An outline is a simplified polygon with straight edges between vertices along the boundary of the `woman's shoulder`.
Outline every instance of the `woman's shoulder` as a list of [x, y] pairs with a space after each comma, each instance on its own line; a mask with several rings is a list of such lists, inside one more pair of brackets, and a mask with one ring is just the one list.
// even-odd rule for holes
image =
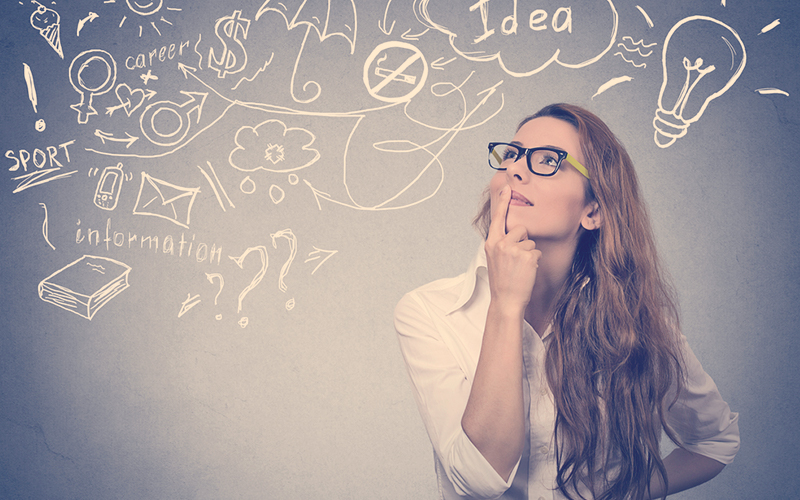
[[419, 303], [426, 304], [434, 304], [440, 307], [455, 303], [458, 299], [465, 284], [466, 280], [466, 272], [456, 277], [438, 279], [418, 287], [406, 293], [399, 302], [397, 308], [406, 307], [412, 307]]

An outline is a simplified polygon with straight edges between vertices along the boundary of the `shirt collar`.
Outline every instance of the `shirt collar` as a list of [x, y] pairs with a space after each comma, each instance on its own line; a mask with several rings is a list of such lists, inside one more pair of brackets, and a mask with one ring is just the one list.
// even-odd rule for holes
[[472, 297], [475, 291], [478, 276], [488, 277], [488, 273], [487, 262], [485, 253], [484, 242], [481, 243], [467, 270], [464, 275], [464, 283], [460, 294], [458, 298], [451, 308], [446, 311], [448, 315], [463, 307]]
[[[451, 308], [446, 311], [446, 315], [449, 315], [463, 307], [474, 295], [477, 284], [478, 277], [480, 276], [488, 281], [488, 269], [484, 243], [482, 241], [467, 270], [464, 275], [464, 280], [462, 289], [458, 298]], [[543, 341], [552, 333], [553, 327], [552, 323], [547, 326], [541, 337]]]

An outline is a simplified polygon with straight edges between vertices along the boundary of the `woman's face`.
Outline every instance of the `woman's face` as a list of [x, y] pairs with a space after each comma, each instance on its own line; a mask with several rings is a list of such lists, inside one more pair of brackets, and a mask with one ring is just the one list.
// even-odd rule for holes
[[[585, 194], [588, 180], [565, 159], [555, 175], [546, 177], [534, 174], [528, 169], [526, 157], [509, 164], [505, 171], [497, 171], [490, 183], [491, 200], [493, 214], [503, 186], [509, 185], [513, 191], [506, 220], [506, 230], [521, 224], [527, 229], [528, 238], [534, 240], [539, 245], [576, 240], [582, 224], [588, 229], [595, 229], [590, 216], [595, 204], [586, 200]], [[526, 148], [550, 146], [566, 151], [585, 165], [580, 145], [580, 139], [576, 129], [568, 122], [552, 117], [540, 117], [529, 121], [519, 129], [512, 141]]]

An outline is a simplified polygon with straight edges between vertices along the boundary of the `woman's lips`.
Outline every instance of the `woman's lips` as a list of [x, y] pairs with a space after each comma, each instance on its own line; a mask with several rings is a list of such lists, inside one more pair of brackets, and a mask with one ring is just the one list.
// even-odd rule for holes
[[510, 205], [521, 206], [533, 206], [533, 204], [524, 196], [517, 192], [512, 190], [511, 200], [510, 201]]

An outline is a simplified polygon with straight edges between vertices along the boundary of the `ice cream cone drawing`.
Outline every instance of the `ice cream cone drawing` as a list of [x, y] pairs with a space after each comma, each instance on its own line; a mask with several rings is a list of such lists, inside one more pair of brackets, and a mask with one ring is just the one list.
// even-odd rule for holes
[[63, 60], [63, 52], [60, 39], [60, 17], [57, 12], [39, 3], [36, 11], [33, 12], [30, 19], [31, 25], [38, 30], [40, 34]]

